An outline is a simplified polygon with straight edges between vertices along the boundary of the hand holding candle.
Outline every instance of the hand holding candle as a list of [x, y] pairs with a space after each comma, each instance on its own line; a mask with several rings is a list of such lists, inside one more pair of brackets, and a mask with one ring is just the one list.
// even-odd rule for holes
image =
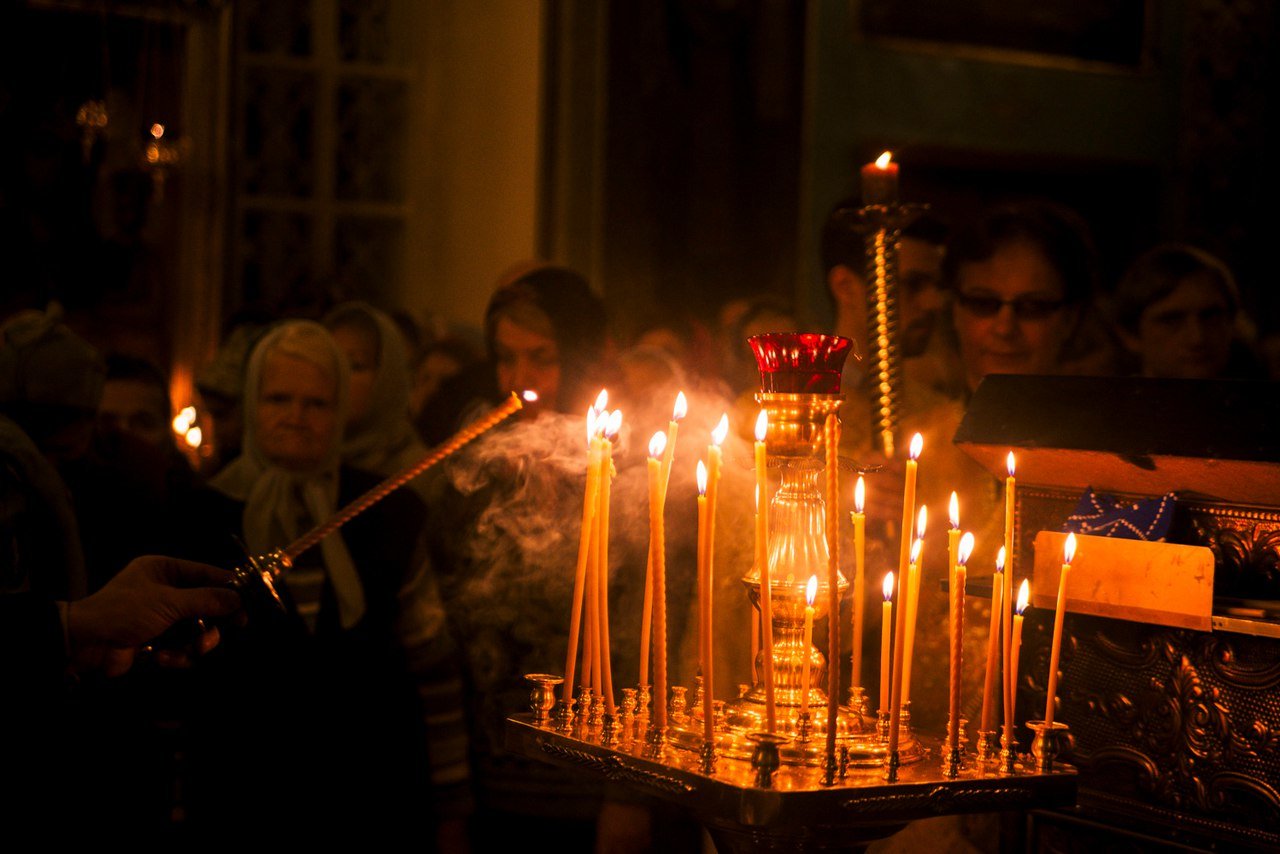
[[1076, 549], [1076, 539], [1074, 534], [1069, 534], [1064, 546], [1064, 563], [1061, 570], [1055, 615], [1047, 689], [1046, 706], [1044, 718], [1047, 730], [1053, 728], [1061, 644], [1063, 630], [1067, 584]]

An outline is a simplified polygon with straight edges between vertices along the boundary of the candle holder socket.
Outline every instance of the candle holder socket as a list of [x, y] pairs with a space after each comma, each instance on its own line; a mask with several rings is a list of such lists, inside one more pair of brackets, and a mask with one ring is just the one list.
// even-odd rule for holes
[[587, 726], [591, 728], [595, 728], [600, 726], [602, 722], [602, 717], [604, 710], [604, 704], [603, 697], [593, 690], [589, 690], [587, 699], [588, 707]]
[[803, 712], [799, 714], [796, 727], [798, 740], [801, 742], [808, 742], [812, 734], [812, 722], [810, 712]]
[[885, 782], [894, 783], [898, 782], [901, 759], [898, 750], [893, 750], [888, 753], [884, 776]]
[[615, 715], [606, 712], [602, 715], [601, 732], [601, 744], [605, 747], [612, 747], [616, 742], [616, 735], [617, 721]]
[[650, 716], [650, 707], [652, 698], [651, 691], [651, 686], [648, 684], [643, 684], [638, 687], [638, 696], [636, 708], [636, 713], [640, 720], [647, 721]]
[[1046, 773], [1053, 771], [1055, 760], [1066, 753], [1065, 747], [1069, 738], [1069, 726], [1063, 722], [1055, 721], [1049, 724], [1042, 720], [1027, 721], [1027, 726], [1034, 734], [1031, 746], [1031, 753], [1034, 758], [1037, 772]]
[[946, 757], [942, 763], [943, 775], [948, 779], [954, 779], [959, 776], [961, 765], [961, 753], [958, 747], [947, 751]]
[[980, 762], [985, 763], [991, 762], [997, 759], [1000, 753], [1000, 745], [999, 732], [995, 730], [982, 730], [977, 733], [977, 757]]
[[622, 688], [623, 700], [620, 708], [622, 721], [624, 728], [629, 726], [635, 714], [637, 705], [637, 689], [633, 688]]
[[673, 686], [671, 689], [671, 695], [669, 703], [669, 715], [670, 719], [673, 724], [681, 725], [685, 723], [687, 719], [687, 686]]
[[755, 787], [767, 789], [773, 787], [773, 775], [781, 766], [780, 746], [791, 740], [785, 735], [763, 732], [747, 734], [747, 739], [755, 745], [751, 757], [751, 766], [755, 774]]
[[877, 712], [876, 734], [878, 741], [883, 744], [887, 744], [889, 740], [890, 729], [891, 725], [891, 712], [882, 709]]
[[563, 677], [544, 673], [525, 674], [526, 681], [530, 683], [529, 707], [534, 716], [534, 724], [540, 727], [546, 726], [550, 720], [550, 712], [556, 705], [555, 688], [563, 683]]

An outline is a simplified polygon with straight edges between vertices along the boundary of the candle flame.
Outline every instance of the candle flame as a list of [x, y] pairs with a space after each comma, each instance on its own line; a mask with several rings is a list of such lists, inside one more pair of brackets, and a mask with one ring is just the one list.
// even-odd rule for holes
[[150, 134], [155, 140], [159, 140], [164, 135], [165, 131], [164, 125], [159, 123], [153, 123], [150, 128]]
[[1074, 559], [1077, 545], [1074, 533], [1070, 533], [1067, 538], [1064, 545], [1064, 563], [1070, 565]]
[[757, 442], [764, 442], [767, 436], [768, 422], [767, 410], [762, 409], [758, 416], [755, 427], [755, 437]]
[[1016, 608], [1018, 615], [1022, 615], [1029, 604], [1029, 581], [1025, 578], [1020, 585], [1017, 600]]
[[1007, 469], [1009, 477], [1014, 477], [1016, 466], [1014, 453], [1010, 451], [1007, 457]]
[[855, 508], [855, 512], [860, 514], [864, 512], [865, 498], [865, 485], [864, 478], [860, 475], [856, 481], [854, 494]]
[[521, 396], [524, 401], [528, 403], [535, 403], [539, 400], [539, 396], [537, 392], [530, 389], [522, 392]]
[[889, 571], [886, 575], [883, 581], [882, 590], [884, 600], [888, 602], [892, 600], [895, 579], [893, 571]]
[[651, 438], [649, 445], [649, 456], [656, 459], [660, 458], [664, 453], [667, 442], [666, 434], [662, 431], [657, 431]]
[[597, 413], [594, 423], [594, 435], [598, 438], [603, 438], [608, 426], [610, 415], [609, 410], [604, 410]]
[[921, 504], [917, 519], [916, 534], [917, 538], [923, 539], [925, 535], [927, 524], [927, 506]]
[[919, 432], [913, 435], [909, 448], [909, 455], [911, 460], [918, 460], [923, 448], [923, 437]]
[[815, 574], [809, 578], [805, 591], [807, 606], [812, 607], [816, 598], [818, 583], [818, 576]]
[[192, 426], [185, 434], [185, 440], [188, 446], [195, 448], [199, 448], [202, 442], [202, 432], [201, 428], [197, 426]]
[[875, 161], [875, 165], [882, 170], [887, 169], [890, 164], [892, 157], [891, 151], [884, 151]]
[[1003, 573], [1006, 563], [1006, 548], [1002, 545], [999, 550], [996, 559], [996, 572]]
[[950, 495], [949, 510], [949, 518], [951, 529], [959, 528], [959, 512], [958, 495], [954, 490]]
[[920, 555], [922, 548], [922, 539], [916, 538], [913, 543], [910, 554], [910, 564], [918, 564]]
[[607, 390], [602, 388], [595, 401], [594, 408], [597, 413], [602, 412], [607, 409], [608, 402], [609, 398]]
[[604, 427], [606, 437], [611, 440], [617, 437], [620, 431], [622, 422], [622, 411], [619, 409], [614, 411], [610, 414], [607, 425]]
[[706, 466], [703, 461], [699, 460], [697, 464], [697, 472], [696, 476], [699, 495], [706, 495], [708, 474]]
[[192, 427], [196, 420], [196, 409], [192, 406], [187, 406], [181, 410], [177, 416], [173, 419], [172, 426], [175, 433], [181, 434], [185, 435], [188, 430]]
[[586, 439], [589, 446], [596, 433], [595, 425], [596, 419], [596, 412], [593, 407], [589, 407], [587, 411], [586, 424]]
[[687, 415], [688, 407], [686, 396], [681, 390], [677, 395], [674, 406], [672, 420], [677, 421], [681, 420]]
[[957, 554], [957, 566], [966, 566], [975, 546], [975, 539], [972, 532], [965, 532], [960, 541]]
[[724, 413], [711, 434], [713, 442], [717, 447], [721, 445], [727, 436], [729, 427], [727, 413]]

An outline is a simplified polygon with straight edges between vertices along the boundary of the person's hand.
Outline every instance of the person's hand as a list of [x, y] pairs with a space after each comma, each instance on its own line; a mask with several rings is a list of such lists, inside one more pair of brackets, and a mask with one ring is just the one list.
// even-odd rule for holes
[[[149, 556], [135, 559], [95, 594], [70, 604], [65, 612], [72, 665], [79, 671], [100, 671], [109, 676], [119, 675], [129, 669], [139, 648], [152, 641], [181, 620], [227, 616], [240, 610], [240, 595], [225, 586], [234, 578], [230, 572], [208, 565], [164, 557]], [[215, 647], [219, 638], [215, 628], [201, 632], [189, 651], [156, 651], [157, 663], [168, 666], [181, 666], [188, 663], [190, 654], [201, 654]]]

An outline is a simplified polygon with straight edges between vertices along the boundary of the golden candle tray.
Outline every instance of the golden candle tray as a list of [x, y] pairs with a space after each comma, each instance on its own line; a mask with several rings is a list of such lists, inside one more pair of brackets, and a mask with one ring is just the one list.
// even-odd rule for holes
[[1056, 762], [1050, 771], [1038, 771], [1032, 756], [1018, 758], [1010, 775], [999, 761], [966, 756], [955, 779], [947, 777], [939, 753], [940, 740], [917, 736], [925, 758], [901, 767], [897, 783], [885, 782], [883, 767], [845, 766], [833, 785], [823, 786], [823, 768], [804, 764], [782, 764], [771, 772], [770, 787], [759, 787], [760, 759], [717, 758], [708, 772], [698, 752], [647, 739], [645, 719], [632, 715], [610, 732], [605, 726], [577, 724], [565, 732], [552, 718], [538, 725], [533, 714], [519, 714], [506, 720], [506, 748], [515, 753], [679, 804], [707, 828], [720, 852], [784, 850], [859, 850], [875, 840], [888, 837], [915, 820], [943, 815], [1069, 806], [1076, 801], [1077, 775], [1073, 767]]

